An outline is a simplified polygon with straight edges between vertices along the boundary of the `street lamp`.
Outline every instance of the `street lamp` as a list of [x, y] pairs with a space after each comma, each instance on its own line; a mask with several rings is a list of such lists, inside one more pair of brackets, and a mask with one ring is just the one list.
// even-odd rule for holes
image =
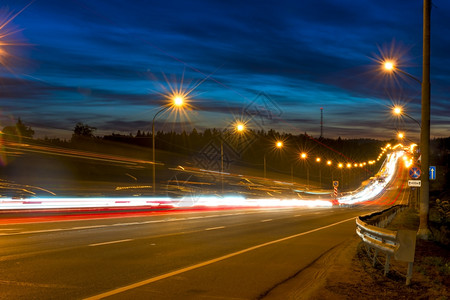
[[[307, 163], [306, 162], [307, 172], [307, 187], [309, 190], [309, 167]], [[306, 161], [307, 157], [307, 154], [304, 152], [303, 151], [300, 155], [300, 158], [305, 161]]]
[[319, 165], [319, 181], [320, 187], [322, 186], [321, 181], [321, 164], [320, 166], [321, 159], [322, 158], [318, 157], [317, 156], [316, 161]]
[[341, 177], [342, 187], [344, 187], [343, 172], [343, 167], [344, 167], [343, 163], [338, 163], [338, 167], [341, 171]]
[[[283, 148], [284, 144], [283, 141], [282, 141], [279, 140], [275, 142], [275, 146], [278, 150], [279, 149]], [[264, 178], [266, 178], [266, 152], [264, 152], [263, 162], [264, 168]]]
[[[220, 168], [221, 174], [221, 181], [222, 195], [224, 191], [224, 180], [223, 182], [224, 174], [224, 156], [223, 137], [223, 131], [221, 131], [219, 136], [220, 142], [220, 158], [221, 164]], [[244, 134], [246, 130], [246, 122], [236, 121], [232, 124], [233, 132], [233, 133]]]
[[[421, 124], [419, 124], [421, 128], [420, 142], [421, 162], [421, 172], [424, 176], [421, 176], [420, 201], [420, 221], [418, 233], [418, 236], [423, 239], [427, 239], [432, 234], [428, 227], [429, 201], [429, 179], [427, 175], [429, 171], [430, 136], [430, 100], [431, 96], [430, 77], [430, 32], [431, 0], [423, 0], [423, 38], [422, 81], [395, 67], [395, 64], [392, 64], [392, 70], [406, 75], [421, 84]], [[386, 64], [385, 69], [389, 70], [390, 64]]]
[[152, 120], [152, 150], [153, 172], [153, 193], [155, 196], [156, 192], [156, 170], [155, 149], [155, 120], [157, 116], [170, 108], [180, 108], [184, 105], [185, 101], [184, 97], [180, 95], [177, 95], [173, 97], [172, 102], [162, 107], [154, 116]]
[[332, 182], [334, 180], [333, 171], [331, 167], [332, 166], [332, 162], [331, 160], [327, 160], [327, 164], [326, 162], [327, 166], [328, 166], [330, 167], [331, 175]]
[[397, 67], [396, 62], [393, 60], [384, 60], [386, 61], [382, 62], [383, 66], [383, 68], [386, 72], [393, 73], [398, 72], [414, 80], [420, 84], [422, 83], [419, 79], [408, 73]]
[[420, 122], [415, 119], [405, 112], [401, 106], [394, 106], [392, 109], [393, 114], [399, 116], [405, 116], [409, 118], [415, 122], [419, 127], [420, 129], [421, 127], [421, 126]]

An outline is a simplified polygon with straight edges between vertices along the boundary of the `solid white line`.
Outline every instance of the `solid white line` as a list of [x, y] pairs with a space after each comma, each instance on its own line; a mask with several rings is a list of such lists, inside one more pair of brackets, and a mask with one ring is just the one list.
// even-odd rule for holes
[[274, 220], [272, 219], [266, 219], [264, 220], [259, 221], [261, 222], [268, 222]]
[[122, 240], [119, 240], [107, 242], [99, 243], [91, 244], [87, 245], [92, 247], [95, 246], [105, 245], [119, 243], [130, 241], [134, 240], [132, 239], [126, 239]]
[[211, 230], [222, 229], [226, 227], [224, 226], [217, 226], [219, 227], [215, 227], [204, 229], [207, 231]]
[[11, 235], [25, 234], [36, 233], [42, 233], [53, 232], [62, 231], [65, 229], [58, 228], [56, 229], [39, 230], [33, 231], [27, 231], [16, 233], [12, 233]]
[[94, 225], [90, 226], [83, 226], [68, 228], [74, 230], [85, 229], [89, 229], [98, 228], [105, 227], [105, 225]]
[[125, 286], [103, 293], [84, 299], [87, 300], [94, 300], [101, 299], [127, 291], [135, 288], [177, 275], [183, 273], [206, 266], [238, 255], [258, 249], [267, 246], [312, 233], [318, 231], [335, 226], [339, 224], [347, 222], [356, 219], [353, 217], [348, 219], [318, 228], [279, 239], [261, 244], [248, 248], [232, 253], [213, 259], [206, 261], [184, 268], [180, 269], [164, 274]]

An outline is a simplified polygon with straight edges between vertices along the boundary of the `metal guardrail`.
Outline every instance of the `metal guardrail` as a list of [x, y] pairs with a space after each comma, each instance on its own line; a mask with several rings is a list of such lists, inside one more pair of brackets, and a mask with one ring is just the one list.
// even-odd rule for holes
[[[388, 209], [365, 216], [361, 216], [356, 219], [356, 233], [360, 236], [366, 247], [368, 255], [372, 258], [372, 265], [375, 266], [378, 253], [380, 251], [386, 255], [386, 259], [384, 267], [384, 273], [385, 277], [389, 273], [390, 260], [392, 256], [397, 260], [400, 261], [408, 262], [408, 268], [406, 276], [406, 285], [409, 285], [411, 281], [415, 250], [416, 236], [416, 232], [411, 230], [404, 230], [394, 231], [383, 228], [395, 217], [397, 213], [408, 207], [399, 204]], [[373, 257], [371, 257], [371, 248], [373, 251]]]

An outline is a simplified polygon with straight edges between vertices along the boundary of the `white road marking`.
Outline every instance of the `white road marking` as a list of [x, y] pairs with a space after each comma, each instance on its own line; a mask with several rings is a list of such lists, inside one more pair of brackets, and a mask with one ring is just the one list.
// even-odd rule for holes
[[125, 240], [120, 240], [105, 242], [101, 243], [89, 244], [88, 246], [94, 247], [95, 246], [107, 245], [112, 244], [126, 242], [134, 240], [132, 239], [123, 239]]
[[211, 230], [222, 229], [226, 227], [224, 226], [219, 226], [217, 227], [207, 228], [204, 230], [208, 231]]
[[75, 230], [84, 229], [88, 229], [97, 228], [104, 227], [104, 225], [94, 225], [90, 226], [86, 226], [72, 227], [71, 229]]
[[315, 232], [338, 225], [346, 222], [355, 220], [355, 217], [354, 217], [328, 225], [318, 228], [286, 237], [268, 242], [261, 244], [248, 248], [232, 253], [213, 259], [206, 261], [184, 268], [180, 269], [164, 274], [125, 286], [103, 293], [84, 299], [86, 300], [93, 300], [102, 299], [111, 296], [133, 289], [167, 278], [183, 273], [225, 260], [232, 257], [245, 253], [267, 246], [278, 243], [301, 236], [309, 234]]
[[264, 220], [259, 221], [261, 222], [269, 222], [273, 220], [274, 219], [266, 219]]
[[229, 213], [227, 214], [199, 216], [183, 218], [174, 218], [163, 220], [154, 220], [138, 222], [120, 223], [110, 224], [106, 224], [87, 226], [80, 226], [67, 228], [63, 228], [43, 230], [28, 231], [16, 232], [4, 232], [0, 233], [0, 236], [6, 236], [28, 234], [43, 233], [52, 232], [65, 231], [76, 230], [89, 229], [122, 226], [139, 225], [155, 223], [161, 223], [168, 222], [189, 220], [198, 219], [204, 219], [216, 217], [225, 217], [239, 215], [244, 215], [260, 213], [264, 213], [264, 211], [256, 211], [258, 212], [251, 211], [247, 211], [249, 212]]
[[32, 233], [42, 233], [53, 232], [62, 231], [65, 229], [58, 228], [56, 229], [39, 230], [33, 231], [27, 231], [16, 233], [12, 233], [7, 235], [27, 234]]

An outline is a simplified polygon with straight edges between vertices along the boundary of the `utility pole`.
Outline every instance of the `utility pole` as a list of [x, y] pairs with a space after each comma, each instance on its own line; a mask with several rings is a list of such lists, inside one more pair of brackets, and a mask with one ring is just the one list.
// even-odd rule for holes
[[431, 0], [424, 0], [423, 5], [423, 63], [422, 86], [421, 113], [421, 137], [420, 141], [421, 171], [420, 204], [420, 213], [419, 211], [420, 223], [417, 236], [422, 239], [427, 239], [431, 236], [431, 232], [428, 227], [429, 209], [429, 164], [430, 130], [430, 47], [430, 27], [431, 5]]
[[321, 123], [320, 134], [320, 138], [324, 137], [323, 136], [323, 107], [320, 108], [321, 114], [321, 121], [320, 125]]

